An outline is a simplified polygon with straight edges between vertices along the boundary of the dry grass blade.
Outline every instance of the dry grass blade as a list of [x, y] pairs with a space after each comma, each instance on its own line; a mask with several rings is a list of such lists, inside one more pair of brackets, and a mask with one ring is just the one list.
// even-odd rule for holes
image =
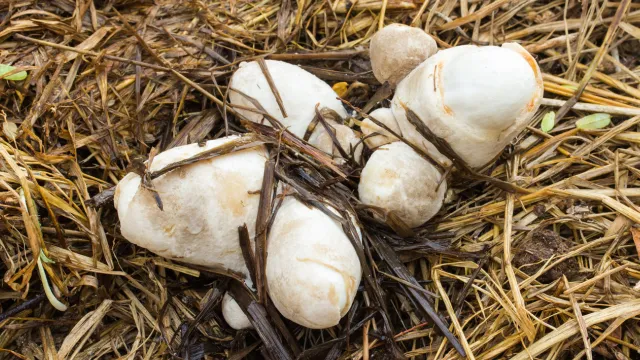
[[263, 58], [259, 58], [257, 61], [261, 69], [261, 70], [267, 81], [279, 107], [282, 115], [284, 118], [288, 117], [286, 110], [283, 103], [282, 99], [278, 90], [269, 71], [265, 61]]
[[[318, 358], [335, 359], [420, 358], [459, 359], [458, 349], [479, 360], [584, 357], [633, 357], [640, 349], [640, 334], [637, 330], [640, 265], [638, 231], [640, 218], [640, 5], [633, 1], [382, 0], [334, 1], [123, 1], [0, 1], [0, 64], [15, 67], [0, 82], [0, 359], [155, 359], [170, 356], [200, 360], [210, 358]], [[537, 57], [546, 90], [539, 113], [510, 146], [479, 175], [450, 153], [456, 169], [442, 169], [448, 180], [448, 193], [442, 211], [421, 228], [409, 229], [393, 213], [358, 203], [358, 178], [371, 153], [364, 150], [361, 165], [349, 160], [342, 164], [290, 133], [254, 99], [247, 97], [247, 108], [228, 104], [229, 79], [241, 62], [265, 59], [293, 62], [331, 85], [344, 81], [348, 91], [341, 97], [351, 117], [342, 122], [355, 130], [372, 109], [387, 106], [394, 89], [378, 82], [372, 72], [367, 45], [380, 26], [400, 22], [424, 29], [442, 49], [463, 45], [498, 45], [515, 40]], [[258, 275], [265, 262], [269, 227], [279, 206], [276, 182], [288, 183], [298, 197], [341, 221], [326, 205], [331, 204], [343, 215], [353, 212], [365, 238], [359, 243], [356, 228], [347, 221], [342, 226], [355, 246], [364, 273], [353, 307], [337, 327], [323, 330], [304, 329], [281, 317], [268, 297], [263, 278], [254, 295], [240, 288], [258, 331], [233, 331], [221, 317], [221, 299], [228, 287], [238, 287], [242, 275], [219, 267], [206, 268], [165, 259], [123, 239], [118, 216], [112, 205], [116, 183], [132, 170], [145, 176], [145, 165], [154, 148], [162, 151], [190, 143], [198, 143], [228, 135], [240, 135], [237, 141], [153, 173], [146, 172], [145, 186], [153, 189], [153, 179], [199, 161], [256, 146], [268, 147], [267, 182], [260, 190], [261, 204], [256, 250], [249, 229], [238, 234], [251, 275]], [[53, 263], [42, 266], [52, 294], [69, 308], [61, 313], [47, 303], [36, 263], [41, 250]], [[593, 113], [611, 114], [611, 125], [599, 130], [576, 129], [575, 121]], [[539, 130], [543, 114], [560, 109], [565, 113], [547, 134]], [[265, 72], [282, 114], [287, 112], [272, 77]], [[268, 125], [252, 123], [238, 112], [260, 113]], [[437, 143], [417, 118], [411, 118], [423, 135]], [[24, 70], [28, 77], [19, 81], [5, 79]], [[314, 122], [332, 128], [329, 117]], [[437, 327], [437, 313], [447, 317]], [[429, 155], [410, 145], [429, 162]], [[350, 149], [337, 149], [345, 159]]]
[[[512, 358], [514, 360], [523, 360], [537, 356], [546, 350], [559, 343], [569, 338], [580, 331], [580, 327], [577, 320], [569, 320], [564, 324], [548, 334], [530, 346], [524, 351]], [[590, 314], [583, 317], [584, 325], [588, 327], [595, 325], [608, 320], [620, 317], [632, 317], [640, 314], [640, 301], [636, 300], [610, 307]]]
[[617, 10], [604, 38], [603, 45], [599, 48], [594, 60], [591, 63], [584, 76], [580, 82], [574, 96], [572, 97], [557, 111], [556, 116], [557, 121], [559, 121], [567, 114], [570, 109], [578, 100], [578, 99], [586, 87], [592, 75], [602, 60], [610, 45], [613, 40], [614, 34], [629, 6], [631, 0], [622, 0], [620, 5]]
[[[86, 314], [74, 327], [65, 338], [58, 352], [58, 356], [61, 358], [73, 358], [81, 349], [84, 344], [92, 334], [100, 323], [102, 319], [107, 313], [112, 304], [112, 300], [104, 300], [99, 307], [95, 310]], [[71, 352], [75, 347], [73, 354]]]
[[[453, 334], [449, 331], [448, 326], [439, 316], [434, 310], [429, 301], [422, 292], [418, 292], [414, 287], [407, 287], [407, 289], [414, 299], [425, 316], [431, 319], [445, 336], [460, 355], [464, 357], [466, 356], [466, 349], [463, 348]], [[389, 246], [379, 239], [373, 237], [376, 250], [380, 255], [389, 265], [395, 274], [415, 286], [419, 286], [416, 280], [409, 274], [407, 269], [400, 261], [395, 253]]]
[[[587, 359], [592, 360], [593, 357], [591, 344], [589, 338], [588, 330], [581, 312], [580, 306], [572, 293], [569, 293], [569, 300], [572, 306], [576, 320], [578, 324], [582, 338], [585, 348], [585, 352]], [[565, 287], [569, 288], [569, 283], [566, 277], [563, 274], [563, 280]]]

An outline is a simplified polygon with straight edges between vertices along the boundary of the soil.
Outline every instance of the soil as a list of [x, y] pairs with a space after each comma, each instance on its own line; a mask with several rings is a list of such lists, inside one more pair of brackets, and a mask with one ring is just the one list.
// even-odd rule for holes
[[[553, 231], [545, 229], [537, 229], [532, 231], [516, 249], [513, 261], [514, 265], [528, 275], [534, 275], [540, 268], [546, 264], [549, 258], [554, 257], [553, 261], [568, 252], [571, 246], [569, 242]], [[570, 281], [578, 275], [579, 267], [576, 257], [571, 257], [542, 274], [537, 280], [544, 283], [549, 283], [561, 278], [564, 273]]]

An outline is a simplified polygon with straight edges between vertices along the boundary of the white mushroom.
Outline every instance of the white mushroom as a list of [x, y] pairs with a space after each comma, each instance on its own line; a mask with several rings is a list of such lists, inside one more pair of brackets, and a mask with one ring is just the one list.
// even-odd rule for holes
[[[267, 154], [264, 147], [257, 147], [204, 160], [175, 169], [153, 180], [153, 184], [163, 203], [163, 211], [158, 208], [151, 191], [142, 188], [140, 176], [131, 172], [121, 180], [116, 189], [114, 201], [118, 213], [122, 235], [128, 240], [163, 257], [206, 266], [219, 266], [248, 275], [248, 271], [239, 246], [238, 227], [244, 224], [248, 226], [250, 234], [254, 234], [259, 201], [259, 197]], [[179, 160], [183, 160], [228, 142], [237, 137], [230, 137], [208, 141], [202, 147], [197, 144], [191, 144], [170, 149], [155, 156], [150, 171], [158, 171]]]
[[540, 105], [544, 89], [540, 70], [536, 62], [524, 48], [514, 43], [508, 43], [498, 47], [493, 46], [481, 47], [469, 45], [442, 50], [425, 61], [398, 84], [392, 103], [392, 110], [405, 139], [417, 145], [425, 146], [426, 140], [418, 134], [413, 125], [407, 120], [403, 104], [410, 108], [434, 134], [446, 140], [457, 154], [472, 167], [481, 167], [496, 157], [513, 138], [525, 127]]
[[[384, 145], [399, 140], [397, 138], [386, 130], [379, 126], [366, 117], [361, 123], [360, 127], [365, 137], [365, 144], [372, 150]], [[376, 120], [382, 123], [398, 135], [402, 134], [397, 122], [390, 108], [379, 108], [368, 114]]]
[[222, 300], [222, 313], [225, 320], [231, 328], [238, 330], [244, 329], [248, 329], [253, 327], [246, 315], [234, 299], [226, 292]]
[[276, 307], [284, 317], [308, 328], [321, 329], [337, 325], [341, 317], [347, 313], [356, 294], [361, 277], [361, 268], [356, 252], [348, 238], [343, 231], [341, 224], [318, 209], [309, 207], [293, 197], [287, 197], [278, 211], [268, 237], [268, 255], [266, 265], [266, 273], [269, 295]]
[[[217, 266], [241, 273], [248, 278], [248, 272], [239, 243], [238, 228], [245, 223], [253, 237], [258, 209], [259, 197], [267, 154], [265, 147], [256, 147], [197, 162], [171, 171], [153, 180], [154, 187], [163, 202], [163, 210], [159, 209], [151, 191], [142, 188], [140, 175], [129, 173], [119, 183], [115, 192], [114, 202], [119, 216], [122, 235], [128, 240], [161, 256], [189, 263], [212, 267]], [[173, 148], [155, 156], [151, 165], [151, 171], [158, 171], [177, 161], [186, 159], [233, 140], [236, 136], [209, 141], [203, 146], [192, 144]], [[234, 310], [225, 310], [228, 300], [223, 305], [223, 313], [229, 325], [238, 329], [248, 325], [226, 316]]]
[[[334, 134], [345, 154], [350, 156], [353, 152], [354, 159], [356, 163], [360, 162], [363, 146], [361, 138], [348, 126], [341, 124], [329, 123], [329, 127], [333, 128]], [[339, 162], [343, 162], [343, 157], [340, 151], [323, 125], [319, 123], [312, 134], [309, 139], [309, 143], [320, 150], [332, 155]]]
[[372, 68], [375, 77], [382, 83], [388, 81], [393, 87], [422, 62], [437, 52], [437, 45], [434, 39], [427, 34], [420, 28], [399, 24], [391, 24], [378, 31], [372, 38], [369, 50]]
[[[374, 119], [382, 123], [397, 134], [402, 136], [403, 138], [419, 148], [428, 155], [435, 161], [446, 167], [451, 166], [451, 161], [437, 150], [434, 145], [422, 137], [414, 127], [406, 127], [404, 133], [400, 128], [391, 108], [379, 108], [368, 114]], [[400, 140], [381, 127], [377, 125], [367, 117], [361, 124], [361, 129], [365, 137], [365, 142], [370, 149], [375, 149], [381, 146], [396, 141]]]
[[[294, 134], [302, 139], [316, 112], [316, 103], [321, 108], [329, 108], [335, 111], [344, 118], [347, 114], [337, 95], [331, 87], [319, 78], [297, 66], [284, 62], [272, 60], [265, 60], [266, 65], [282, 101], [288, 117], [284, 117], [266, 78], [257, 62], [241, 63], [239, 68], [231, 77], [229, 96], [231, 104], [256, 109], [250, 100], [233, 89], [237, 90], [256, 100], [266, 111], [270, 115], [278, 120]], [[264, 119], [262, 115], [252, 111], [236, 108], [237, 111], [250, 120], [254, 122], [269, 124], [268, 120]]]
[[360, 199], [364, 204], [376, 206], [391, 211], [407, 225], [412, 228], [421, 225], [434, 216], [441, 208], [446, 190], [446, 183], [437, 168], [419, 155], [408, 145], [402, 142], [394, 142], [381, 147], [372, 154], [362, 171], [358, 189]]

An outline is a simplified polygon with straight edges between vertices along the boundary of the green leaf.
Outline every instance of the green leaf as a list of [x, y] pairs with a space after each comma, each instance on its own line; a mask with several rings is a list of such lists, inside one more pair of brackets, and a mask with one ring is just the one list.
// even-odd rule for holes
[[27, 76], [27, 72], [25, 71], [21, 71], [19, 72], [6, 77], [2, 77], [3, 75], [16, 69], [16, 67], [9, 65], [4, 64], [0, 64], [0, 78], [5, 79], [3, 80], [19, 81], [24, 80]]
[[578, 129], [589, 130], [597, 129], [601, 129], [609, 125], [611, 121], [611, 115], [604, 113], [597, 113], [595, 114], [589, 115], [580, 119], [576, 122], [576, 126]]
[[555, 124], [555, 112], [551, 111], [547, 113], [546, 113], [541, 122], [541, 129], [543, 132], [547, 133], [552, 130]]

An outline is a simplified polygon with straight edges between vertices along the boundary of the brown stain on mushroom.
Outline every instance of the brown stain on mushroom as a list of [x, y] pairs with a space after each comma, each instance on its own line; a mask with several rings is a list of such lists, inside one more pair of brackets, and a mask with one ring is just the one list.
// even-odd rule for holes
[[531, 112], [535, 108], [537, 96], [535, 94], [531, 99], [529, 103], [528, 103], [526, 108], [527, 110], [527, 112]]
[[296, 219], [292, 219], [287, 221], [282, 225], [282, 227], [280, 231], [280, 236], [284, 237], [289, 235], [293, 232], [299, 228], [304, 227], [303, 222], [299, 221]]
[[[355, 279], [346, 272], [336, 267], [318, 260], [317, 259], [303, 258], [297, 258], [296, 260], [300, 262], [305, 262], [317, 264], [335, 272], [343, 278], [343, 282], [345, 287], [344, 289], [346, 297], [350, 299], [354, 291], [356, 286]], [[333, 304], [337, 304], [339, 300], [334, 285], [331, 285], [328, 296], [331, 303]], [[346, 301], [341, 311], [341, 317], [347, 312], [351, 305], [351, 301]], [[333, 297], [332, 290], [336, 297], [335, 303]]]
[[444, 66], [444, 62], [441, 62], [436, 65], [435, 74], [437, 75], [433, 78], [435, 83], [437, 78], [437, 87], [441, 97], [443, 110], [447, 115], [451, 116], [455, 115], [453, 111], [450, 107], [446, 105], [444, 99], [445, 99], [444, 92], [444, 87], [442, 83], [442, 70]]
[[339, 301], [339, 297], [333, 284], [331, 284], [329, 289], [328, 294], [329, 301], [332, 305], [336, 306], [337, 305]]
[[384, 169], [379, 179], [381, 185], [387, 186], [391, 186], [396, 180], [400, 178], [400, 175], [396, 172], [390, 169]]
[[520, 55], [525, 59], [533, 71], [536, 78], [536, 80], [539, 76], [539, 73], [538, 66], [535, 60], [531, 55], [520, 50], [519, 51]]
[[219, 182], [225, 184], [225, 187], [219, 191], [218, 201], [222, 209], [230, 212], [237, 217], [245, 214], [246, 210], [245, 207], [245, 203], [248, 199], [249, 194], [248, 194], [243, 177], [238, 174], [232, 173], [227, 173], [222, 176], [223, 181]]
[[[543, 83], [542, 79], [537, 62], [536, 61], [531, 54], [526, 51], [526, 50], [520, 48], [516, 48], [518, 49], [515, 49], [525, 60], [531, 68], [534, 74], [538, 88], [543, 89]], [[533, 101], [535, 102], [535, 98]]]
[[163, 232], [167, 235], [170, 236], [172, 235], [175, 229], [175, 224], [171, 224], [162, 227]]
[[[542, 89], [543, 85], [542, 81], [540, 77], [539, 69], [537, 63], [533, 57], [528, 53], [519, 49], [519, 54], [525, 59], [532, 70], [536, 79], [536, 84], [538, 89]], [[528, 104], [526, 108], [528, 113], [535, 109], [538, 97], [538, 91], [532, 97]]]

